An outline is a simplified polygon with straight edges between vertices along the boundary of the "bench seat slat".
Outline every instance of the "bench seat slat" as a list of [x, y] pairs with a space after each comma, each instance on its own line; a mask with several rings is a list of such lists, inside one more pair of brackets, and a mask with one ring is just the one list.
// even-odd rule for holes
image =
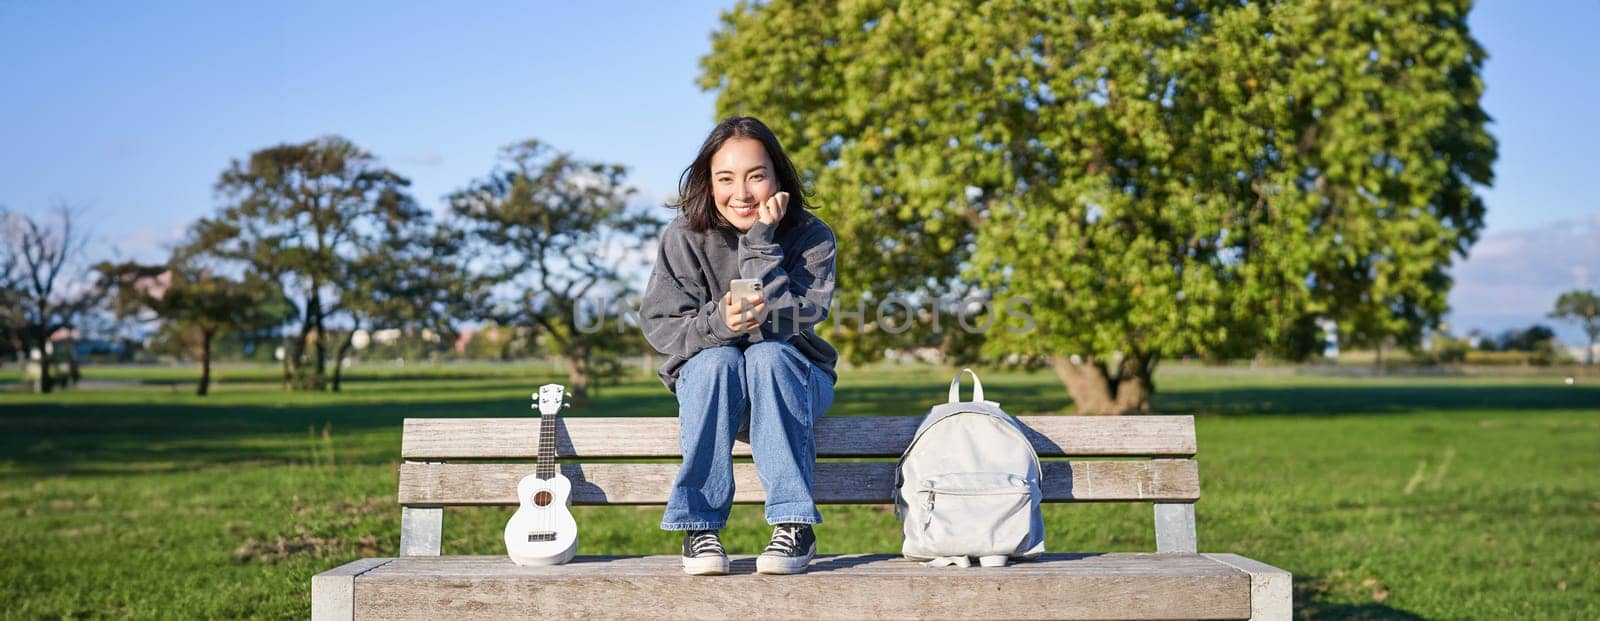
[[[1088, 501], [1193, 502], [1199, 498], [1198, 468], [1194, 460], [1159, 459], [1155, 460], [1044, 462], [1044, 497], [1047, 502]], [[460, 463], [456, 464], [404, 463], [400, 470], [399, 503], [406, 506], [518, 505], [515, 490], [518, 480], [534, 472], [534, 464]], [[675, 464], [561, 464], [562, 471], [573, 483], [573, 505], [664, 504], [679, 467]], [[814, 475], [814, 496], [820, 504], [893, 503], [894, 462], [819, 462]], [[760, 503], [765, 499], [753, 463], [735, 464], [735, 503]]]
[[[1193, 456], [1197, 449], [1192, 415], [1099, 417], [1077, 416], [1031, 416], [1017, 417], [1029, 430], [1030, 440], [1041, 457], [1134, 456]], [[536, 417], [524, 418], [424, 418], [404, 420], [402, 458], [410, 460], [491, 459], [526, 459], [536, 457], [540, 424]], [[558, 420], [557, 454], [564, 458], [609, 457], [667, 458], [680, 456], [676, 417], [626, 418], [586, 418], [564, 417]], [[818, 457], [874, 457], [897, 456], [905, 449], [921, 420], [921, 416], [885, 416], [877, 417], [826, 417], [818, 422], [815, 430]], [[749, 445], [736, 442], [734, 455], [749, 456]]]
[[523, 618], [865, 618], [1042, 618], [1075, 619], [1136, 618], [1241, 619], [1251, 615], [1250, 575], [1226, 564], [1198, 555], [1144, 554], [1107, 554], [1099, 555], [1053, 555], [1000, 570], [933, 569], [890, 555], [820, 556], [804, 574], [792, 576], [755, 576], [753, 556], [735, 556], [729, 576], [712, 579], [684, 575], [677, 556], [619, 557], [580, 557], [571, 564], [552, 567], [517, 567], [503, 557], [453, 557], [399, 558], [355, 578], [356, 619]]

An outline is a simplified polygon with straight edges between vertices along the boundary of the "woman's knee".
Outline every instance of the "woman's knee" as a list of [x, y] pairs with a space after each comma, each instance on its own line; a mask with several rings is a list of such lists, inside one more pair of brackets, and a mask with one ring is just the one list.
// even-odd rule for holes
[[744, 365], [747, 377], [753, 378], [783, 375], [804, 378], [809, 371], [809, 360], [792, 344], [782, 341], [768, 340], [750, 345], [744, 352]]
[[736, 421], [747, 406], [743, 358], [740, 351], [733, 347], [719, 347], [703, 350], [691, 357], [680, 371], [677, 383], [680, 421], [684, 421], [684, 433], [689, 433], [690, 426], [698, 428], [701, 423], [719, 420]]
[[715, 380], [725, 378], [740, 378], [744, 375], [745, 367], [744, 356], [737, 347], [723, 346], [703, 350], [697, 353], [686, 362], [680, 374], [680, 380], [697, 381]]
[[690, 361], [683, 363], [683, 371], [693, 370], [697, 373], [727, 373], [744, 370], [744, 354], [739, 351], [739, 347], [710, 347], [710, 349], [701, 349], [698, 354], [691, 355]]

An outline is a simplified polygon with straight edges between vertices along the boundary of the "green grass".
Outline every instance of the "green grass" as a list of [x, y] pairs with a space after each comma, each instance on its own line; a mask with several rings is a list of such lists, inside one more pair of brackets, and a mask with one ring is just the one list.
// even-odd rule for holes
[[[0, 615], [8, 617], [306, 617], [311, 575], [361, 556], [393, 555], [398, 545], [398, 510], [394, 502], [401, 418], [412, 416], [518, 416], [528, 414], [528, 393], [541, 382], [561, 379], [548, 368], [489, 365], [356, 368], [343, 394], [284, 393], [275, 388], [275, 368], [223, 366], [212, 397], [192, 396], [192, 369], [91, 368], [89, 378], [116, 381], [58, 395], [0, 394]], [[1301, 375], [1292, 370], [1204, 369], [1169, 365], [1159, 376], [1158, 410], [1198, 414], [1203, 497], [1197, 507], [1200, 548], [1243, 554], [1294, 572], [1297, 611], [1304, 618], [1597, 618], [1600, 609], [1600, 381], [1567, 386], [1551, 376], [1357, 379]], [[1055, 551], [1149, 551], [1155, 548], [1148, 504], [1048, 506], [1048, 547]], [[886, 366], [843, 372], [833, 415], [916, 414], [942, 395], [949, 374], [940, 368]], [[656, 529], [660, 508], [578, 508], [585, 554], [674, 552], [677, 539]], [[898, 523], [883, 507], [824, 507], [822, 553], [898, 551]], [[1051, 374], [988, 373], [986, 390], [1014, 414], [1058, 413], [1069, 401]], [[448, 510], [445, 553], [498, 554], [507, 509]], [[652, 378], [602, 389], [593, 413], [612, 416], [671, 415], [675, 402]], [[734, 552], [756, 551], [768, 533], [757, 507], [740, 506], [726, 535]]]

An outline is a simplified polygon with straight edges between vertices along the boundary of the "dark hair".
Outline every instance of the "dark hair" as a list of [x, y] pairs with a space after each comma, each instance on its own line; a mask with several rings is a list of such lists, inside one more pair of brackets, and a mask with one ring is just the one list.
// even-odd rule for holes
[[773, 174], [778, 183], [778, 189], [789, 194], [789, 200], [784, 218], [779, 222], [776, 233], [794, 226], [798, 223], [804, 210], [812, 208], [806, 200], [797, 171], [773, 132], [755, 117], [734, 116], [721, 121], [708, 135], [693, 162], [681, 174], [679, 184], [679, 196], [676, 203], [668, 206], [681, 210], [693, 231], [704, 231], [713, 227], [733, 231], [733, 226], [717, 211], [711, 187], [711, 157], [731, 138], [750, 138], [761, 142], [775, 169]]

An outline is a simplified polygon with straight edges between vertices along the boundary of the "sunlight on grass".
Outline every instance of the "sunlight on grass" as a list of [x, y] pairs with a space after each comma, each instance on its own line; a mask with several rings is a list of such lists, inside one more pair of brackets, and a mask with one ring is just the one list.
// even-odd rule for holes
[[[53, 395], [0, 393], [0, 543], [8, 561], [0, 565], [6, 614], [21, 617], [306, 617], [311, 575], [358, 557], [392, 555], [398, 547], [397, 466], [402, 418], [444, 416], [530, 416], [529, 393], [541, 383], [562, 380], [553, 370], [492, 364], [395, 369], [355, 368], [343, 394], [282, 393], [271, 367], [223, 369], [214, 395], [195, 398], [179, 369], [93, 368], [92, 377], [126, 383]], [[1197, 507], [1200, 548], [1244, 554], [1295, 572], [1297, 611], [1307, 618], [1593, 618], [1600, 614], [1600, 519], [1600, 384], [1565, 386], [1549, 377], [1338, 378], [1276, 370], [1212, 369], [1172, 365], [1158, 375], [1158, 410], [1198, 414], [1203, 497]], [[833, 415], [916, 415], [943, 397], [949, 369], [885, 365], [843, 372]], [[1048, 506], [1048, 547], [1054, 551], [1147, 551], [1155, 549], [1149, 504]], [[678, 538], [658, 530], [659, 507], [577, 508], [584, 554], [673, 554]], [[885, 506], [829, 507], [819, 531], [822, 553], [898, 551], [898, 524]], [[1049, 373], [999, 372], [983, 376], [988, 393], [1016, 415], [1068, 412], [1067, 394]], [[510, 508], [448, 510], [443, 550], [450, 554], [501, 554], [499, 535]], [[671, 416], [676, 402], [652, 377], [601, 388], [594, 409], [572, 415]], [[757, 507], [740, 506], [725, 535], [733, 552], [755, 552], [769, 533]]]

